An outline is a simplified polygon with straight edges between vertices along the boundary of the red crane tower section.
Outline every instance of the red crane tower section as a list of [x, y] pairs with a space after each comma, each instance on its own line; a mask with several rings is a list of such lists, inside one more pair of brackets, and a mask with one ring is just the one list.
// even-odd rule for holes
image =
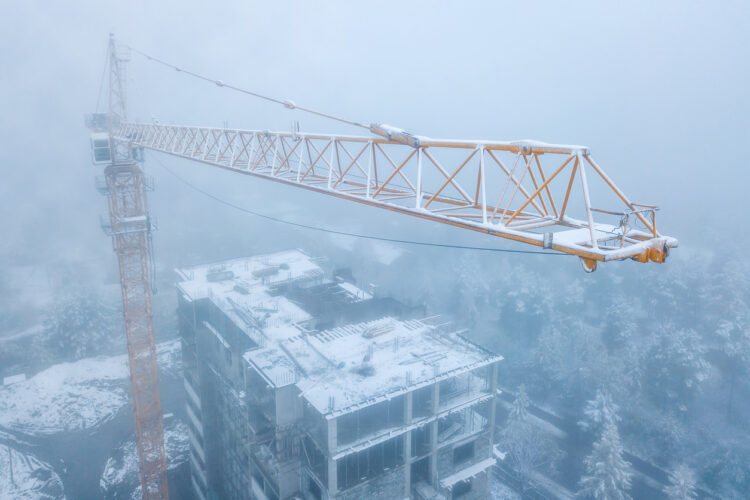
[[118, 258], [134, 411], [137, 448], [143, 499], [168, 499], [165, 452], [152, 312], [150, 265], [150, 240], [152, 227], [145, 194], [146, 183], [143, 172], [136, 160], [136, 151], [128, 142], [111, 139], [111, 131], [127, 119], [126, 108], [124, 62], [128, 59], [117, 52], [113, 37], [109, 40], [109, 111], [107, 115], [94, 115], [88, 125], [98, 133], [92, 135], [94, 163], [106, 165], [104, 172], [105, 182], [99, 187], [108, 197], [109, 221], [104, 230], [112, 237], [114, 250]]

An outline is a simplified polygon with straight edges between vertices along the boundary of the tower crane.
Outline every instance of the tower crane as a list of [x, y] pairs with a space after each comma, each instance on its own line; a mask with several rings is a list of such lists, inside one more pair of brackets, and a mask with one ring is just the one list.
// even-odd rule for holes
[[104, 182], [99, 183], [100, 190], [107, 195], [109, 220], [103, 227], [111, 237], [118, 260], [131, 385], [133, 397], [137, 451], [143, 499], [168, 499], [167, 471], [158, 379], [158, 369], [153, 326], [150, 268], [150, 240], [153, 226], [149, 215], [145, 193], [147, 185], [143, 172], [138, 162], [138, 150], [128, 141], [117, 140], [117, 129], [128, 120], [126, 103], [125, 72], [126, 54], [118, 53], [114, 38], [110, 36], [108, 51], [109, 81], [109, 100], [108, 113], [93, 115], [86, 120], [93, 131], [91, 142], [94, 163], [104, 165]]
[[[303, 107], [291, 101], [272, 98], [201, 75], [128, 47], [151, 61], [211, 84], [278, 103], [289, 109], [311, 113], [366, 129], [370, 135], [302, 133], [295, 127], [289, 132], [170, 125], [129, 121], [126, 110], [124, 67], [127, 58], [110, 35], [109, 48], [109, 111], [89, 117], [94, 163], [105, 165], [103, 187], [108, 196], [109, 228], [119, 262], [134, 405], [139, 463], [144, 499], [168, 498], [166, 470], [153, 329], [149, 269], [151, 222], [147, 209], [140, 151], [148, 149], [246, 175], [366, 205], [579, 257], [586, 272], [593, 272], [600, 262], [630, 259], [640, 262], [663, 263], [678, 241], [657, 231], [656, 206], [632, 202], [605, 172], [585, 146], [553, 144], [530, 140], [504, 141], [437, 139], [413, 134], [386, 124], [362, 124]], [[600, 196], [608, 195], [618, 206], [606, 209], [594, 206], [588, 184], [595, 178], [601, 187]]]

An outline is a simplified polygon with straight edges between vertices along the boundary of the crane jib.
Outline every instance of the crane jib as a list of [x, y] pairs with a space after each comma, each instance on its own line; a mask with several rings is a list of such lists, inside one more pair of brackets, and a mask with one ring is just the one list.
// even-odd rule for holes
[[[655, 225], [657, 207], [632, 203], [610, 180], [585, 147], [549, 144], [533, 141], [467, 141], [435, 139], [412, 135], [390, 126], [381, 126], [382, 137], [294, 133], [153, 124], [123, 123], [113, 133], [115, 139], [145, 148], [372, 206], [578, 256], [584, 259], [585, 269], [592, 270], [597, 262], [631, 258], [640, 262], [664, 262], [671, 248], [677, 247], [677, 240], [659, 233]], [[619, 211], [592, 208], [586, 177], [586, 171], [601, 178], [622, 204]], [[570, 200], [578, 197], [585, 202], [574, 215]], [[615, 216], [611, 223], [594, 219]]]

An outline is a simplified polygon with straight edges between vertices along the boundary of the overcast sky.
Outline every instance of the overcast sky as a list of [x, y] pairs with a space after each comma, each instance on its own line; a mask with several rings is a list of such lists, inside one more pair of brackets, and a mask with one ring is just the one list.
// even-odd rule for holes
[[[531, 138], [550, 142], [586, 144], [598, 161], [634, 201], [661, 205], [660, 229], [688, 246], [713, 246], [718, 231], [732, 229], [740, 234], [722, 236], [735, 242], [747, 240], [747, 221], [742, 219], [749, 177], [744, 148], [750, 139], [750, 56], [750, 3], [746, 2], [390, 2], [144, 2], [53, 2], [31, 1], [5, 2], [0, 13], [0, 110], [0, 210], [5, 242], [0, 243], [1, 256], [18, 255], [43, 240], [48, 251], [70, 256], [109, 251], [96, 222], [105, 205], [93, 188], [94, 174], [82, 115], [95, 109], [109, 31], [126, 43], [190, 69], [242, 86], [368, 123], [382, 121], [428, 136], [504, 140]], [[133, 118], [183, 124], [214, 125], [287, 130], [292, 119], [300, 120], [304, 132], [357, 132], [191, 80], [134, 57], [129, 69], [130, 108]], [[201, 203], [191, 201], [192, 194], [166, 187], [154, 209], [193, 213]], [[255, 184], [236, 181], [217, 186], [233, 196], [247, 196], [247, 206], [252, 207]], [[292, 195], [287, 188], [268, 187], [273, 196], [289, 204], [315, 202], [311, 195]], [[218, 175], [206, 167], [190, 167], [193, 180]], [[375, 209], [356, 208], [377, 221], [384, 220]]]

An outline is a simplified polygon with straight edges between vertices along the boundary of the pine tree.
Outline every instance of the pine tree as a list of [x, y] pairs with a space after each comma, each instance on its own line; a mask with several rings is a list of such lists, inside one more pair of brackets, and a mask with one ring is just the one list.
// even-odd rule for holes
[[58, 295], [45, 322], [46, 335], [45, 339], [46, 347], [51, 350], [51, 358], [78, 359], [99, 353], [108, 346], [112, 330], [111, 309], [104, 305], [100, 297], [94, 291], [72, 288], [64, 295]]
[[672, 470], [669, 474], [669, 485], [664, 488], [664, 492], [669, 500], [693, 500], [696, 498], [695, 483], [695, 475], [691, 469], [685, 464], [681, 464]]
[[468, 327], [476, 327], [482, 319], [492, 287], [489, 283], [487, 273], [483, 271], [480, 261], [476, 254], [466, 254], [459, 259], [455, 270], [456, 282], [453, 288], [455, 292], [455, 307]]
[[632, 474], [630, 470], [630, 463], [623, 459], [623, 449], [616, 426], [608, 423], [604, 428], [600, 439], [594, 444], [592, 453], [584, 460], [587, 474], [583, 476], [580, 482], [579, 495], [585, 498], [593, 498], [597, 500], [630, 500], [631, 496], [627, 493], [630, 488]]
[[750, 359], [750, 309], [742, 300], [736, 300], [729, 307], [728, 319], [720, 320], [716, 333], [725, 362], [721, 364], [726, 368], [729, 383], [729, 390], [726, 413], [727, 420], [731, 417], [736, 382], [738, 377], [746, 370], [747, 364]]
[[615, 425], [621, 420], [618, 414], [619, 407], [612, 400], [611, 396], [605, 391], [597, 390], [595, 398], [587, 402], [584, 411], [584, 420], [579, 422], [579, 426], [586, 430], [597, 432], [609, 425]]
[[526, 392], [525, 385], [520, 385], [515, 399], [512, 404], [506, 425], [501, 435], [500, 445], [507, 453], [507, 462], [512, 468], [516, 478], [524, 488], [531, 485], [534, 473], [539, 472], [547, 474], [554, 473], [558, 463], [564, 455], [554, 440], [544, 433], [530, 421], [528, 409], [531, 403]]
[[560, 391], [564, 391], [566, 403], [572, 407], [581, 407], [589, 396], [591, 387], [603, 387], [610, 389], [621, 380], [620, 370], [614, 371], [613, 368], [617, 367], [617, 360], [609, 357], [598, 329], [578, 318], [567, 316], [556, 321], [554, 326], [545, 329], [539, 340], [536, 352], [536, 362], [540, 370], [547, 375]]
[[662, 403], [670, 402], [678, 402], [683, 406], [692, 400], [702, 382], [706, 380], [709, 374], [709, 364], [705, 357], [708, 350], [699, 335], [692, 329], [676, 328], [670, 325], [664, 325], [659, 332], [659, 340], [652, 350], [649, 360], [650, 368], [648, 373], [650, 386], [655, 400]]
[[636, 319], [637, 312], [636, 307], [636, 300], [631, 297], [621, 295], [614, 298], [606, 310], [602, 335], [605, 342], [608, 348], [621, 348], [628, 345], [636, 337], [638, 330], [638, 325]]
[[528, 407], [531, 405], [524, 384], [521, 384], [518, 389], [518, 392], [512, 404], [509, 416], [509, 424], [521, 423], [526, 421], [528, 417]]

